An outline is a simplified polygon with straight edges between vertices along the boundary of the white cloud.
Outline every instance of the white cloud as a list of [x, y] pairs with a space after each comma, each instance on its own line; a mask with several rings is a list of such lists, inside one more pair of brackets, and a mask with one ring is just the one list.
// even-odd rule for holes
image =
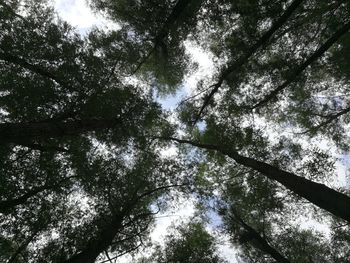
[[83, 35], [85, 33], [94, 26], [98, 26], [99, 28], [107, 30], [110, 29], [117, 29], [120, 27], [111, 21], [106, 19], [100, 15], [94, 13], [87, 4], [85, 0], [53, 0], [54, 6], [55, 9], [61, 18], [62, 19], [78, 29]]
[[215, 69], [212, 57], [209, 52], [204, 50], [193, 42], [189, 41], [185, 41], [186, 50], [192, 61], [198, 64], [198, 68], [194, 74], [191, 74], [186, 77], [184, 85], [186, 92], [190, 94], [194, 90], [196, 89], [197, 84], [199, 80], [205, 79], [209, 79], [215, 73]]

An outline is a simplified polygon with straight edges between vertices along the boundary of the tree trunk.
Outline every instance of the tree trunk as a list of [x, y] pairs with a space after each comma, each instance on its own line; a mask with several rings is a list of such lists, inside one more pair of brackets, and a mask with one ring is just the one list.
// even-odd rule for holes
[[122, 213], [121, 215], [115, 216], [110, 223], [104, 226], [97, 238], [90, 239], [87, 246], [80, 252], [64, 262], [65, 263], [94, 263], [99, 254], [108, 249], [114, 238], [122, 226], [122, 224], [124, 217]]
[[[98, 236], [91, 238], [88, 242], [87, 246], [80, 252], [62, 263], [94, 263], [99, 254], [107, 250], [110, 245], [112, 244], [113, 240], [117, 234], [123, 227], [123, 221], [125, 217], [129, 215], [142, 198], [149, 196], [160, 190], [166, 189], [182, 185], [168, 185], [164, 186], [161, 186], [145, 192], [143, 194], [137, 195], [137, 191], [134, 197], [128, 202], [123, 205], [124, 207], [119, 214], [115, 214], [110, 222], [101, 228]], [[154, 213], [148, 213], [141, 216], [148, 216]]]
[[115, 119], [87, 119], [83, 120], [77, 120], [62, 122], [52, 122], [48, 121], [44, 122], [18, 123], [0, 123], [0, 143], [17, 143], [40, 139], [57, 138], [66, 136], [70, 136], [77, 135], [91, 131], [112, 128], [116, 126], [121, 124], [119, 120]]
[[321, 46], [304, 62], [299, 66], [291, 74], [284, 83], [279, 86], [268, 94], [260, 101], [250, 108], [253, 109], [263, 106], [273, 99], [288, 86], [297, 79], [298, 75], [299, 75], [309, 66], [314, 62], [324, 55], [340, 38], [349, 32], [350, 28], [350, 21], [337, 31]]
[[244, 222], [242, 218], [239, 216], [237, 212], [232, 210], [233, 213], [235, 218], [240, 224], [247, 232], [248, 237], [249, 235], [249, 240], [246, 240], [249, 242], [255, 247], [266, 254], [269, 255], [278, 262], [283, 263], [290, 263], [290, 261], [286, 258], [279, 252], [273, 247], [253, 228]]
[[181, 143], [189, 144], [200, 148], [217, 151], [233, 159], [238, 163], [257, 171], [263, 174], [270, 179], [278, 182], [294, 193], [306, 199], [315, 205], [329, 212], [338, 217], [350, 222], [350, 197], [328, 187], [323, 184], [317, 183], [294, 174], [283, 170], [263, 162], [247, 157], [242, 156], [237, 152], [233, 150], [224, 149], [215, 145], [204, 144], [170, 137], [168, 140], [172, 140]]

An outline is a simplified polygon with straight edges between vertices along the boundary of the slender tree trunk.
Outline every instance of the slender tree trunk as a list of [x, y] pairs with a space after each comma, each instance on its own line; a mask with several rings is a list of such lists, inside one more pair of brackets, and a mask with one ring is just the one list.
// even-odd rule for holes
[[183, 140], [175, 138], [169, 137], [168, 140], [172, 140], [181, 143], [189, 144], [204, 149], [217, 151], [233, 159], [238, 163], [257, 171], [263, 174], [270, 179], [278, 182], [294, 193], [306, 199], [315, 205], [329, 212], [338, 217], [350, 222], [350, 197], [328, 187], [323, 184], [317, 183], [294, 174], [283, 170], [263, 162], [247, 157], [242, 156], [237, 151], [222, 148], [215, 145], [203, 144], [187, 140]]
[[[168, 189], [174, 187], [181, 186], [183, 185], [167, 185], [155, 188], [145, 192], [139, 195], [135, 191], [135, 196], [130, 200], [123, 205], [124, 207], [120, 213], [114, 215], [110, 222], [101, 228], [98, 236], [91, 238], [88, 242], [87, 246], [80, 252], [62, 263], [94, 263], [96, 259], [102, 252], [107, 250], [110, 245], [112, 244], [113, 240], [117, 234], [123, 227], [123, 221], [132, 211], [142, 198], [149, 196], [160, 190]], [[141, 216], [148, 216], [154, 213], [148, 213]]]
[[62, 122], [49, 122], [51, 121], [43, 122], [21, 123], [0, 123], [0, 143], [17, 143], [40, 139], [55, 138], [67, 136], [77, 135], [91, 131], [112, 128], [117, 126], [121, 124], [120, 120], [114, 119], [87, 119], [83, 120], [78, 120]]
[[244, 222], [244, 220], [240, 217], [236, 211], [232, 211], [234, 215], [234, 218], [231, 217], [229, 218], [236, 219], [243, 228], [247, 231], [247, 235], [249, 235], [249, 240], [246, 240], [249, 242], [255, 247], [266, 254], [269, 255], [278, 262], [283, 263], [290, 263], [290, 261], [286, 258], [279, 252], [273, 247], [253, 228]]

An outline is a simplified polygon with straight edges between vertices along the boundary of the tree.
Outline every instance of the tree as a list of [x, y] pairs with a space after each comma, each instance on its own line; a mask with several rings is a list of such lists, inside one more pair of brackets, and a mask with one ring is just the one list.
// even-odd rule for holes
[[[174, 199], [178, 189], [194, 197], [204, 207], [210, 207], [214, 199], [218, 206], [213, 210], [222, 214], [224, 234], [229, 234], [233, 243], [241, 248], [242, 256], [247, 262], [346, 262], [348, 253], [348, 225], [344, 221], [350, 222], [350, 199], [348, 189], [335, 186], [337, 174], [334, 155], [348, 149], [349, 102], [346, 95], [349, 88], [349, 0], [328, 1], [301, 0], [287, 1], [239, 1], [223, 0], [133, 1], [89, 0], [91, 8], [120, 24], [121, 29], [105, 31], [94, 28], [83, 37], [58, 17], [46, 1], [18, 0], [0, 1], [0, 226], [1, 261], [13, 262], [96, 262], [117, 259], [121, 254], [137, 253], [147, 240], [155, 214], [166, 206], [167, 196]], [[207, 255], [208, 262], [222, 262], [214, 248], [215, 241], [200, 224], [195, 223], [178, 229], [180, 233], [168, 237], [164, 248], [158, 247], [154, 257], [143, 260], [164, 262], [198, 260], [198, 255]], [[175, 111], [163, 110], [157, 101], [157, 95], [173, 94], [184, 86], [187, 77], [197, 69], [187, 49], [188, 43], [195, 45], [211, 56], [215, 71], [202, 78]], [[309, 215], [329, 230], [329, 236], [295, 224], [295, 215], [301, 217]], [[178, 153], [175, 157], [165, 157], [161, 152], [176, 141]], [[332, 144], [332, 151], [321, 150], [325, 142]], [[187, 250], [188, 245], [194, 245], [196, 250]]]
[[[159, 107], [146, 92], [130, 85], [121, 83], [113, 72], [124, 63], [122, 59], [115, 61], [116, 57], [123, 57], [124, 47], [132, 48], [122, 32], [105, 34], [96, 30], [83, 40], [64, 21], [55, 21], [54, 12], [43, 3], [25, 2], [27, 12], [25, 16], [19, 15], [21, 5], [14, 1], [8, 4], [1, 2], [2, 23], [0, 60], [3, 65], [1, 79], [3, 95], [1, 99], [2, 114], [1, 143], [1, 219], [3, 256], [5, 261], [14, 262], [21, 260], [25, 262], [94, 262], [105, 250], [113, 253], [137, 250], [138, 243], [144, 239], [151, 223], [153, 214], [149, 207], [158, 203], [157, 199], [171, 188], [179, 186], [176, 176], [168, 178], [163, 177], [179, 169], [174, 162], [158, 158], [158, 150], [146, 139], [147, 125], [155, 133], [164, 124]], [[100, 53], [106, 48], [110, 53], [115, 40], [121, 43], [119, 53], [112, 56]], [[97, 144], [105, 143], [105, 150], [101, 152]], [[135, 120], [129, 117], [134, 114]]]
[[151, 256], [147, 258], [143, 258], [139, 259], [139, 262], [145, 263], [158, 262], [156, 263], [167, 262], [171, 263], [180, 262], [186, 263], [189, 262], [223, 263], [227, 261], [223, 260], [216, 250], [215, 244], [215, 240], [206, 230], [203, 224], [199, 222], [192, 222], [184, 225], [172, 228], [171, 233], [166, 236], [164, 247], [160, 245], [156, 246], [155, 250]]

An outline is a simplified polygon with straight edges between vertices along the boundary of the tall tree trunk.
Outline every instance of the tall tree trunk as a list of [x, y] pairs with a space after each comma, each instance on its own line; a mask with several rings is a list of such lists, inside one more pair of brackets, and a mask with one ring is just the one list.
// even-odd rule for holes
[[100, 232], [98, 237], [93, 237], [95, 238], [90, 239], [86, 247], [82, 251], [63, 262], [66, 263], [94, 263], [99, 254], [108, 249], [117, 233], [119, 232], [122, 227], [122, 223], [124, 218], [124, 213], [114, 216], [110, 223], [104, 226]]
[[[174, 187], [182, 186], [184, 185], [168, 185], [155, 188], [145, 192], [139, 195], [135, 191], [135, 196], [130, 200], [124, 204], [122, 209], [120, 213], [114, 214], [110, 222], [101, 228], [99, 234], [89, 240], [87, 246], [80, 252], [62, 263], [94, 263], [96, 259], [102, 252], [107, 250], [110, 245], [112, 244], [113, 240], [117, 234], [123, 227], [123, 221], [132, 211], [135, 207], [139, 204], [140, 200], [155, 193], [155, 192], [167, 189]], [[146, 213], [141, 216], [148, 216], [154, 213]], [[146, 226], [145, 230], [148, 228]]]
[[264, 253], [271, 256], [272, 258], [276, 260], [276, 262], [283, 263], [290, 263], [290, 261], [286, 258], [279, 252], [267, 242], [265, 238], [261, 237], [261, 235], [253, 228], [246, 223], [244, 221], [237, 212], [232, 209], [233, 214], [235, 218], [230, 217], [231, 219], [236, 219], [243, 228], [245, 229], [247, 236], [249, 236], [246, 241], [249, 242], [255, 247]]
[[278, 182], [294, 193], [306, 199], [315, 205], [329, 212], [338, 217], [350, 222], [350, 197], [328, 187], [323, 184], [317, 183], [294, 174], [280, 169], [269, 164], [248, 157], [244, 157], [234, 150], [227, 149], [214, 145], [199, 143], [170, 137], [166, 139], [175, 141], [181, 143], [189, 144], [204, 149], [217, 151], [233, 159], [238, 163], [257, 171], [263, 174], [270, 179]]
[[63, 122], [52, 122], [48, 121], [44, 122], [18, 123], [0, 123], [0, 143], [17, 143], [40, 139], [55, 138], [82, 134], [90, 131], [94, 131], [111, 128], [115, 127], [121, 124], [121, 121], [116, 119], [87, 119], [83, 120], [75, 120]]

